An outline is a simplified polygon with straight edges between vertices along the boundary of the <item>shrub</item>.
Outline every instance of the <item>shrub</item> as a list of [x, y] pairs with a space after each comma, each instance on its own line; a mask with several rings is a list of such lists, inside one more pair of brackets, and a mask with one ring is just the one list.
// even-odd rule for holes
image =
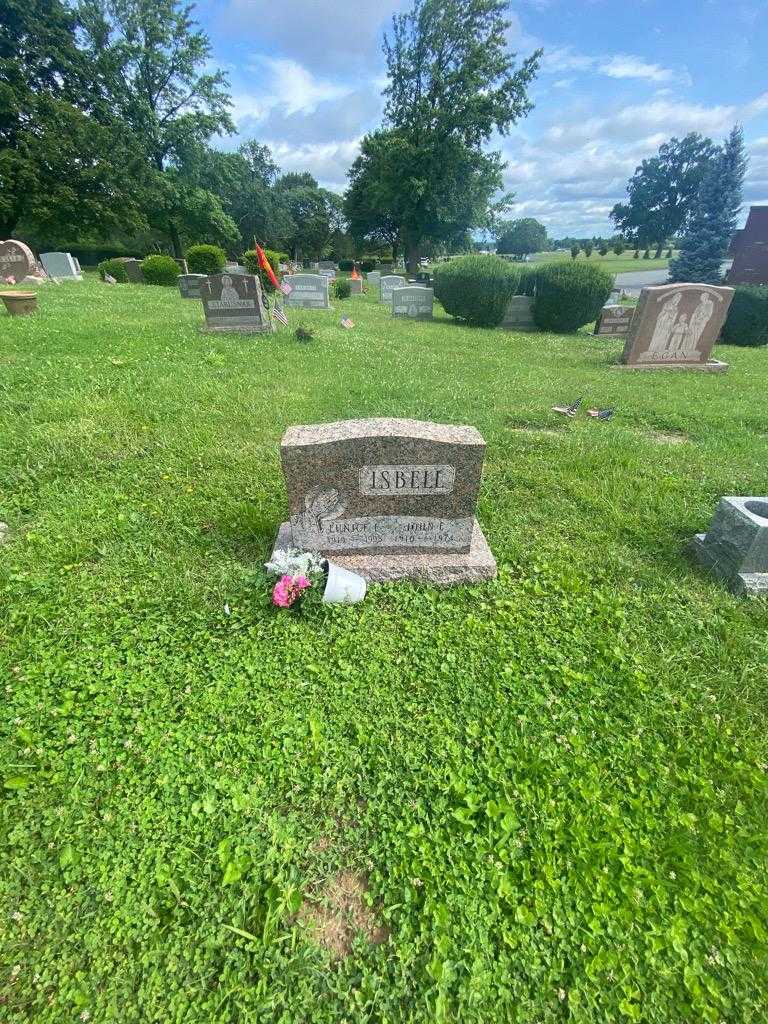
[[735, 292], [721, 336], [722, 343], [744, 346], [762, 346], [768, 344], [768, 286], [744, 285], [735, 287]]
[[540, 329], [563, 333], [574, 331], [597, 318], [613, 288], [613, 275], [597, 265], [582, 262], [569, 264], [551, 264], [540, 269], [536, 277], [536, 300], [534, 306], [534, 320]]
[[509, 301], [517, 292], [521, 277], [521, 268], [494, 255], [479, 256], [471, 255], [457, 258], [436, 267], [434, 274], [434, 286], [435, 296], [449, 314], [475, 326], [494, 327], [501, 323]]
[[225, 252], [219, 246], [204, 244], [189, 247], [185, 255], [190, 273], [207, 274], [216, 274], [221, 273], [225, 266], [226, 260]]
[[607, 245], [603, 244], [599, 247], [599, 254], [602, 256], [606, 256], [608, 253], [608, 249]]
[[[249, 273], [259, 277], [262, 287], [265, 293], [270, 293], [276, 290], [266, 273], [261, 268], [259, 264], [257, 251], [253, 250], [248, 250], [243, 255], [243, 264]], [[279, 267], [280, 262], [285, 258], [285, 254], [273, 250], [265, 249], [264, 253], [278, 280], [280, 272]]]
[[613, 251], [615, 255], [620, 256], [624, 253], [624, 243], [621, 241], [616, 241], [613, 246]]
[[635, 259], [639, 259], [639, 250], [636, 250], [635, 249], [633, 258]]
[[589, 258], [591, 257], [593, 250], [592, 244], [588, 244], [584, 246], [585, 257]]
[[115, 258], [105, 260], [98, 264], [98, 271], [102, 282], [105, 278], [107, 273], [119, 283], [128, 283], [128, 278], [123, 259]]
[[644, 260], [647, 260], [651, 258], [650, 249], [646, 249], [644, 252], [643, 257]]
[[340, 259], [338, 262], [339, 271], [350, 272], [354, 269], [354, 261], [349, 259]]
[[174, 286], [179, 275], [179, 267], [175, 260], [167, 255], [158, 254], [148, 256], [141, 262], [141, 267], [146, 283], [151, 285]]
[[377, 260], [373, 259], [364, 259], [361, 264], [361, 271], [366, 274], [371, 272], [375, 270], [377, 265]]
[[571, 257], [574, 261], [578, 256], [580, 250], [578, 246], [573, 244], [570, 251]]
[[345, 299], [351, 296], [351, 285], [348, 278], [339, 278], [333, 282], [333, 294], [336, 299]]

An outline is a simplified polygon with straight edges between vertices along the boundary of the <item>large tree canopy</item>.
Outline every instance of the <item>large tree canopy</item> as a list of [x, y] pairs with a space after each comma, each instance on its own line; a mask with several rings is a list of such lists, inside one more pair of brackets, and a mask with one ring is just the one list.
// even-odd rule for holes
[[546, 227], [534, 218], [524, 218], [508, 222], [503, 222], [496, 228], [497, 244], [497, 252], [501, 254], [510, 254], [521, 257], [533, 253], [544, 251], [548, 244]]
[[506, 45], [506, 0], [416, 0], [410, 13], [394, 16], [392, 34], [383, 41], [389, 77], [384, 128], [364, 138], [360, 156], [351, 169], [346, 209], [354, 230], [374, 239], [397, 229], [398, 236], [407, 253], [409, 269], [415, 269], [424, 239], [438, 240], [487, 223], [490, 199], [501, 188], [503, 166], [498, 154], [484, 154], [481, 148], [496, 130], [503, 134], [532, 108], [526, 90], [536, 72], [540, 54], [534, 54], [519, 67]]
[[619, 230], [640, 248], [656, 244], [659, 255], [663, 244], [684, 229], [690, 217], [703, 178], [717, 150], [711, 140], [696, 133], [690, 133], [682, 139], [673, 138], [661, 146], [657, 156], [643, 161], [627, 184], [628, 198], [625, 204], [616, 204], [611, 212], [611, 217]]

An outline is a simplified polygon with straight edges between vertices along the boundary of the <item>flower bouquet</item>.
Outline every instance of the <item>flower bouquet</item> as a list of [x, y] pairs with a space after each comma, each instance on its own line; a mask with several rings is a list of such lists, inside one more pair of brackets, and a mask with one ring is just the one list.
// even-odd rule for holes
[[317, 553], [288, 548], [275, 550], [269, 562], [265, 563], [265, 569], [268, 575], [278, 577], [272, 592], [272, 603], [277, 607], [287, 609], [300, 606], [305, 598], [311, 594], [322, 593], [322, 603], [357, 603], [364, 598], [366, 591], [366, 581], [360, 576], [324, 559]]

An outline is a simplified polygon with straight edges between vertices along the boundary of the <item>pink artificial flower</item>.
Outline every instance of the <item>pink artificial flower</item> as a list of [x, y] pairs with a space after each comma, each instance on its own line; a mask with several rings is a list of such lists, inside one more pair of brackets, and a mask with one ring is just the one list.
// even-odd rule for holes
[[15, 278], [13, 275], [9, 275], [5, 277], [5, 282], [6, 284], [10, 284], [12, 285], [17, 283]]
[[289, 575], [284, 575], [274, 586], [272, 599], [274, 604], [279, 607], [286, 608], [290, 608], [301, 596], [304, 590], [308, 589], [311, 585], [311, 581], [303, 576], [299, 576], [293, 577]]

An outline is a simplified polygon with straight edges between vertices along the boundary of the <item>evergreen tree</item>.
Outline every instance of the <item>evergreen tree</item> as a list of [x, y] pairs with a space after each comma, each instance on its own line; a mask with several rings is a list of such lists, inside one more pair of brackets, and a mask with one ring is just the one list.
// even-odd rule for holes
[[746, 162], [742, 127], [737, 124], [717, 154], [710, 169], [702, 181], [690, 222], [682, 238], [679, 256], [670, 263], [670, 281], [718, 284], [722, 281], [722, 265], [735, 229], [741, 205]]

